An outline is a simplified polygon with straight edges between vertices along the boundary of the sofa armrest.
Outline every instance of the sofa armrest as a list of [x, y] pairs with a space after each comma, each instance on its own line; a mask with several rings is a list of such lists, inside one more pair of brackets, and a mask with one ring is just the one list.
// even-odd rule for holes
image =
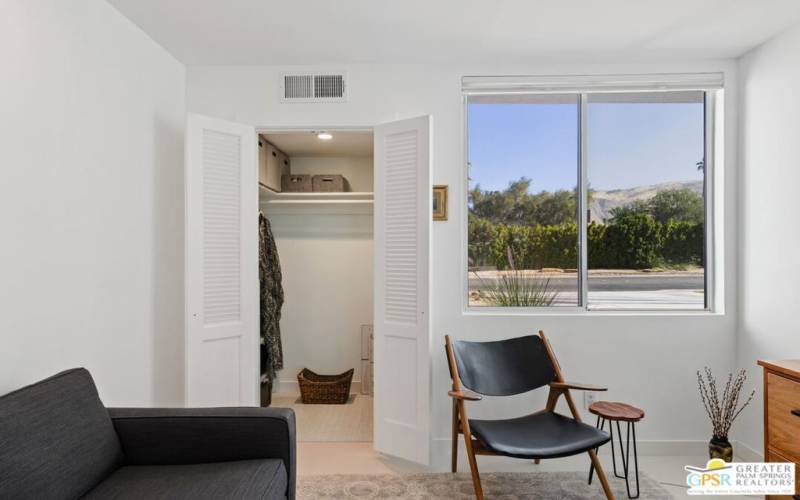
[[185, 464], [271, 458], [282, 459], [287, 472], [288, 480], [287, 499], [292, 500], [295, 493], [296, 465], [295, 416], [291, 409], [277, 408], [228, 407], [224, 408], [109, 408], [109, 412], [123, 449], [126, 463], [134, 465]]

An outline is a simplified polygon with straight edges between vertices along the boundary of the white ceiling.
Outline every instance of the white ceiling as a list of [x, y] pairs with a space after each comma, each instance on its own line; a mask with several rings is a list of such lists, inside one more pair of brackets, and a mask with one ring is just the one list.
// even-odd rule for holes
[[331, 140], [324, 141], [317, 138], [316, 133], [305, 131], [284, 132], [260, 134], [276, 147], [290, 157], [373, 157], [373, 132], [351, 131], [340, 131], [332, 130], [328, 131], [334, 136]]
[[108, 0], [186, 65], [219, 65], [256, 64], [301, 65], [340, 63], [459, 63], [502, 62], [517, 63], [539, 59], [609, 59], [622, 60], [630, 58], [691, 59], [736, 57], [800, 20], [800, 0], [287, 0]]

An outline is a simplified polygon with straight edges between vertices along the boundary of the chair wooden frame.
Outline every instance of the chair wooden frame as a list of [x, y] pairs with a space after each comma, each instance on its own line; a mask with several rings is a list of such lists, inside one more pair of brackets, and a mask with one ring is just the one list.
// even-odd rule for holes
[[[462, 387], [450, 337], [445, 335], [446, 351], [452, 382], [452, 390], [447, 393], [452, 399], [452, 448], [451, 469], [453, 473], [457, 472], [458, 434], [463, 435], [475, 493], [477, 500], [484, 499], [476, 458], [477, 455], [498, 455], [493, 451], [487, 448], [472, 436], [466, 410], [465, 401], [478, 401], [482, 399], [481, 395], [468, 390]], [[583, 390], [604, 391], [608, 389], [587, 384], [571, 383], [565, 382], [559, 364], [543, 331], [539, 330], [538, 334], [542, 341], [555, 373], [555, 381], [549, 384], [549, 392], [547, 402], [544, 411], [550, 412], [554, 411], [559, 398], [563, 395], [575, 421], [582, 422], [569, 389]], [[587, 451], [596, 470], [606, 496], [608, 500], [614, 500], [614, 496], [611, 490], [605, 473], [594, 449]], [[535, 458], [534, 462], [538, 464], [540, 460]]]

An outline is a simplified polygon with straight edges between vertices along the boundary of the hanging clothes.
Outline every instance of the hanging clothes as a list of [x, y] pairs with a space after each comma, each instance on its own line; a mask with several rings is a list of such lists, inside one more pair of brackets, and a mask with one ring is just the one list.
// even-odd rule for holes
[[260, 309], [261, 365], [262, 381], [272, 383], [276, 380], [276, 372], [283, 368], [283, 358], [280, 327], [281, 310], [284, 300], [280, 262], [269, 220], [259, 211], [259, 267], [260, 289]]

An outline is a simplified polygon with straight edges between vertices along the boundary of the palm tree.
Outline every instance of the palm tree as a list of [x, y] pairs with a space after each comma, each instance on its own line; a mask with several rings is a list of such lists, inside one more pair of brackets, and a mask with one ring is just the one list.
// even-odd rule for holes
[[706, 177], [705, 160], [703, 159], [699, 161], [697, 161], [695, 167], [696, 165], [697, 171], [698, 171], [702, 173], [703, 177], [702, 196], [705, 201], [706, 193]]

